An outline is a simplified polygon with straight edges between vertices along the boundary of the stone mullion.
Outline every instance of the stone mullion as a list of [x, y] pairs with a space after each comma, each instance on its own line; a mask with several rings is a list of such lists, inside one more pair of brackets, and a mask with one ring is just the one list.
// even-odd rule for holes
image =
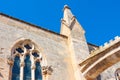
[[20, 59], [20, 80], [24, 80], [24, 64], [25, 66], [24, 60], [24, 56], [21, 56]]
[[35, 69], [33, 69], [31, 70], [32, 74], [31, 73], [32, 76], [32, 80], [35, 80]]

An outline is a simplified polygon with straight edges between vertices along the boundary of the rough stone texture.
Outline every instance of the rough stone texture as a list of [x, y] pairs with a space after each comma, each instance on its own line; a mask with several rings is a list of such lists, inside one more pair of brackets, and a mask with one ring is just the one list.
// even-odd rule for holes
[[88, 47], [89, 51], [90, 52], [96, 49], [97, 48], [99, 47], [90, 43], [88, 43]]
[[4, 58], [0, 58], [0, 80], [8, 80], [9, 76], [8, 72], [9, 74], [9, 66], [6, 62], [6, 59]]
[[71, 56], [69, 55], [69, 51], [67, 42], [67, 38], [62, 36], [59, 36], [53, 33], [44, 31], [44, 30], [39, 29], [29, 25], [21, 23], [5, 17], [1, 16], [0, 17], [0, 48], [5, 48], [2, 50], [2, 54], [0, 54], [0, 66], [2, 69], [2, 75], [4, 76], [4, 80], [8, 80], [10, 74], [9, 73], [10, 70], [6, 60], [8, 55], [11, 55], [11, 48], [14, 46], [15, 42], [23, 38], [25, 39], [29, 39], [36, 43], [40, 48], [41, 49], [41, 53], [46, 55], [47, 65], [52, 66], [53, 70], [53, 71], [52, 75], [48, 76], [49, 80], [74, 80], [74, 76], [72, 76], [73, 74], [73, 70], [71, 62]]
[[119, 67], [120, 69], [120, 62], [118, 62], [118, 63], [112, 66], [100, 74], [101, 78], [101, 80], [116, 80], [115, 76], [115, 72]]
[[[77, 21], [76, 19], [72, 29], [71, 34], [71, 38], [73, 45], [76, 57], [77, 63], [80, 64], [78, 63], [85, 59], [89, 56], [89, 52], [87, 43], [84, 35], [84, 31], [81, 26]], [[81, 57], [81, 55], [82, 55], [82, 56]]]
[[[29, 23], [24, 22], [20, 20], [1, 14], [0, 15], [0, 80], [11, 80], [11, 76], [12, 74], [11, 69], [12, 71], [11, 63], [8, 64], [8, 56], [12, 56], [12, 49], [18, 41], [22, 40], [23, 39], [28, 39], [35, 43], [39, 48], [41, 53], [43, 54], [42, 59], [47, 61], [46, 65], [49, 67], [50, 65], [52, 69], [53, 70], [51, 74], [45, 76], [45, 78], [43, 74], [43, 80], [92, 80], [90, 79], [85, 79], [85, 76], [82, 74], [85, 72], [82, 72], [82, 66], [80, 66], [80, 63], [85, 60], [89, 60], [87, 59], [90, 58], [91, 58], [91, 54], [88, 53], [91, 53], [95, 49], [97, 54], [99, 51], [97, 46], [91, 44], [87, 44], [87, 42], [84, 35], [85, 32], [82, 27], [77, 20], [73, 15], [71, 12], [69, 7], [67, 6], [65, 6], [64, 11], [64, 16], [61, 25], [61, 34], [58, 34], [54, 32], [38, 27]], [[95, 75], [96, 80], [116, 80], [115, 77], [115, 73], [116, 69], [120, 67], [120, 63], [117, 63], [103, 72], [96, 78], [96, 76]], [[94, 71], [98, 68], [100, 69], [100, 66], [105, 66], [105, 62], [103, 60], [101, 64], [101, 65], [95, 68]], [[97, 61], [96, 57], [93, 57], [93, 61], [90, 59], [90, 62], [86, 62], [89, 64], [89, 63], [94, 63], [95, 58]], [[109, 45], [108, 47], [105, 43], [106, 49], [107, 49], [108, 49]], [[90, 69], [89, 68], [90, 64], [86, 68]], [[42, 67], [46, 67], [45, 66], [41, 64]], [[105, 53], [106, 55], [106, 51], [108, 50], [105, 50]], [[89, 73], [90, 75], [93, 73]], [[117, 55], [116, 57], [119, 58]], [[95, 72], [91, 71], [92, 72], [94, 73]], [[114, 52], [113, 55], [115, 54]], [[116, 58], [113, 56], [111, 57], [113, 57]]]

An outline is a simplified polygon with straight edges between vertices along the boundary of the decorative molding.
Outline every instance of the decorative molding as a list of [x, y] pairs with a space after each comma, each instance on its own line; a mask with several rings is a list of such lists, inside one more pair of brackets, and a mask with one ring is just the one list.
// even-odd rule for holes
[[42, 66], [42, 74], [45, 75], [51, 75], [53, 71], [52, 67], [50, 66]]
[[99, 47], [100, 48], [96, 48], [96, 49], [91, 51], [91, 55], [94, 55], [105, 50], [106, 49], [112, 46], [120, 41], [120, 37], [118, 36], [117, 36], [113, 39], [115, 40], [111, 40], [108, 42], [104, 43], [104, 45]]
[[25, 65], [24, 61], [23, 63], [22, 61], [20, 64], [21, 67], [24, 67]]
[[36, 67], [34, 63], [31, 67], [32, 71], [34, 69], [35, 71]]
[[13, 65], [14, 61], [12, 57], [11, 56], [7, 56], [7, 62], [9, 65]]

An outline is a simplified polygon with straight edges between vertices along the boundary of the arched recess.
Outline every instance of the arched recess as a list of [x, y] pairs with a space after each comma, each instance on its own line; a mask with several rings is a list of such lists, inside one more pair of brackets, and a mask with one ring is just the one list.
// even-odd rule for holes
[[[12, 54], [13, 55], [11, 55], [13, 59], [14, 62], [12, 68], [12, 75], [11, 80], [44, 80], [42, 76], [42, 71], [41, 66], [43, 66], [47, 65], [46, 61], [45, 60], [45, 54], [44, 56], [41, 52], [42, 50], [32, 41], [28, 39], [23, 39], [18, 41], [12, 46], [11, 50]], [[38, 75], [39, 73], [39, 77]]]

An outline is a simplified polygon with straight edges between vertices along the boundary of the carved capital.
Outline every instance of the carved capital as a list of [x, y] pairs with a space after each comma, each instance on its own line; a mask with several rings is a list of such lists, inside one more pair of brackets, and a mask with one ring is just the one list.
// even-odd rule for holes
[[53, 71], [54, 70], [50, 67], [52, 66], [42, 66], [42, 74], [45, 75], [51, 75]]
[[23, 62], [21, 62], [20, 65], [22, 67], [24, 67], [25, 63]]
[[34, 63], [31, 67], [32, 71], [34, 68], [34, 71], [36, 67]]
[[7, 60], [7, 63], [12, 66], [14, 62], [13, 60]]

